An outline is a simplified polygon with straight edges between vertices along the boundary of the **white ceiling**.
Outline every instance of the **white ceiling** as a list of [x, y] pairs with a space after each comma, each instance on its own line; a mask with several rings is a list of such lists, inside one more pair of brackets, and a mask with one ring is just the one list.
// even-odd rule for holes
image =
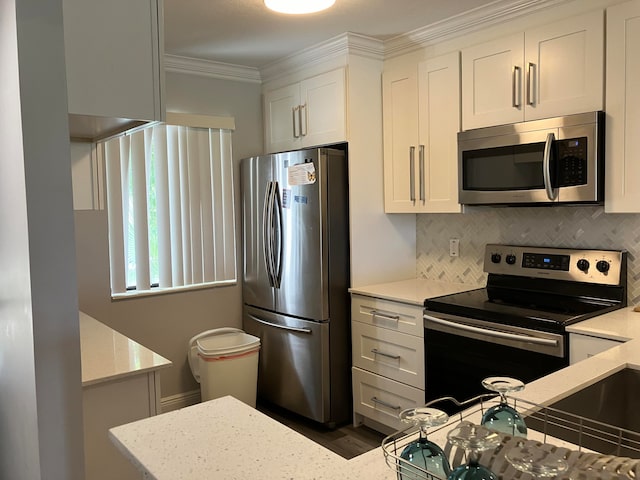
[[297, 51], [329, 39], [346, 32], [351, 32], [384, 40], [494, 2], [490, 0], [336, 0], [336, 4], [327, 11], [305, 16], [295, 16], [273, 13], [266, 8], [262, 0], [164, 0], [165, 31], [165, 53], [175, 55], [251, 67], [260, 68]]

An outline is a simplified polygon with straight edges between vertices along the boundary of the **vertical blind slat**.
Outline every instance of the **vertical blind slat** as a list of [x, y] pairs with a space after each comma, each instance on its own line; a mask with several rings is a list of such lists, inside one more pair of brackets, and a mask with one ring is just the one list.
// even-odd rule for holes
[[125, 252], [124, 248], [125, 242], [123, 223], [122, 196], [120, 150], [120, 143], [118, 138], [105, 142], [105, 159], [107, 192], [107, 207], [109, 242], [110, 282], [112, 293], [122, 293], [126, 292]]
[[189, 183], [189, 167], [187, 139], [187, 129], [184, 127], [179, 127], [179, 154], [180, 176], [180, 198], [182, 225], [182, 242], [183, 248], [182, 253], [182, 257], [185, 284], [193, 284], [192, 258], [191, 251], [192, 247], [191, 236], [190, 194]]
[[133, 219], [133, 225], [135, 233], [136, 287], [139, 290], [148, 290], [150, 286], [149, 261], [148, 234], [147, 199], [146, 180], [144, 131], [140, 131], [131, 135], [131, 160]]
[[182, 217], [180, 183], [179, 136], [179, 128], [175, 126], [167, 126], [167, 139], [169, 195], [170, 215], [171, 235], [171, 266], [172, 270], [173, 286], [181, 286], [185, 284], [184, 275], [182, 231]]
[[187, 129], [187, 137], [189, 165], [189, 187], [190, 193], [189, 200], [189, 207], [191, 223], [191, 251], [192, 273], [192, 283], [196, 284], [203, 282], [202, 261], [202, 221], [200, 209], [200, 201], [199, 158], [200, 154], [198, 136], [198, 131], [195, 129]]
[[156, 201], [157, 223], [158, 256], [159, 276], [159, 287], [166, 288], [173, 286], [172, 273], [171, 249], [170, 207], [169, 196], [169, 177], [167, 153], [167, 128], [163, 125], [158, 125], [153, 127], [153, 131], [156, 177]]
[[224, 268], [223, 279], [236, 278], [236, 253], [235, 230], [235, 211], [233, 193], [233, 188], [225, 188], [226, 185], [233, 185], [232, 150], [231, 131], [227, 130], [220, 130], [221, 170], [220, 177], [222, 182], [221, 191], [223, 192], [224, 204], [222, 211], [224, 230], [224, 243], [219, 250], [224, 259]]
[[212, 196], [212, 191], [210, 179], [212, 175], [210, 156], [211, 145], [209, 131], [201, 128], [198, 132], [199, 148], [200, 153], [199, 160], [200, 203], [201, 208], [202, 230], [202, 259], [203, 281], [208, 282], [214, 281], [214, 251], [213, 228], [214, 223], [211, 200]]

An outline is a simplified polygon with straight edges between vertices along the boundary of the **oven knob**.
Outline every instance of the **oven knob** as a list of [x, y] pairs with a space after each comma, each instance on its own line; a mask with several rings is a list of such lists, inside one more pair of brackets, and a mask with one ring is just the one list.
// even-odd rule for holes
[[508, 254], [505, 259], [506, 263], [510, 265], [514, 265], [516, 262], [516, 256], [512, 254]]
[[497, 253], [493, 253], [491, 256], [491, 262], [496, 264], [501, 262], [501, 254]]
[[606, 273], [609, 271], [610, 267], [610, 263], [604, 260], [601, 260], [597, 262], [596, 267], [597, 270], [602, 273]]
[[583, 272], [587, 272], [590, 266], [590, 264], [588, 260], [584, 259], [580, 259], [577, 263], [577, 267], [579, 270]]

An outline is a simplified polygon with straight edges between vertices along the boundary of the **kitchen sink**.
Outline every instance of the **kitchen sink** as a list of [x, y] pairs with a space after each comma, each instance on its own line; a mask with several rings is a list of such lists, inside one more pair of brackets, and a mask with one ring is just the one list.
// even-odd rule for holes
[[636, 458], [640, 458], [640, 370], [625, 368], [565, 398], [550, 405], [549, 411], [554, 417], [553, 421], [542, 421], [540, 416], [529, 417], [525, 420], [529, 428], [542, 431], [546, 427], [547, 434], [600, 453]]

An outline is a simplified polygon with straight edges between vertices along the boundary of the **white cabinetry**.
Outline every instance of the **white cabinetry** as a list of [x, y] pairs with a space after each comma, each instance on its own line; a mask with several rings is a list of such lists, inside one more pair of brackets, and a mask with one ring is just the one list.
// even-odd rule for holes
[[341, 68], [309, 78], [297, 83], [264, 92], [265, 136], [265, 150], [270, 153], [326, 144], [337, 143], [346, 140], [346, 107], [345, 84], [345, 69]]
[[106, 480], [111, 479], [130, 480], [141, 479], [142, 475], [114, 446], [107, 435], [110, 428], [159, 414], [160, 392], [159, 373], [154, 371], [83, 387], [83, 411], [85, 462], [85, 474], [87, 480]]
[[613, 213], [640, 213], [640, 189], [637, 182], [640, 177], [640, 147], [637, 140], [640, 124], [640, 59], [637, 49], [640, 44], [640, 0], [635, 0], [607, 8], [607, 33], [606, 120], [605, 211]]
[[598, 110], [603, 109], [604, 79], [604, 11], [598, 10], [552, 23], [511, 36], [466, 48], [462, 52], [462, 125], [464, 130], [475, 128]]
[[352, 298], [352, 346], [353, 364], [352, 375], [354, 402], [354, 421], [360, 424], [363, 416], [393, 429], [403, 428], [397, 416], [402, 409], [423, 405], [425, 381], [422, 307], [354, 294]]
[[571, 332], [569, 341], [570, 347], [570, 365], [595, 355], [608, 349], [619, 345], [623, 342], [580, 334], [572, 333]]
[[[96, 0], [63, 0], [64, 30], [69, 114], [116, 119], [162, 120], [164, 115], [162, 100], [162, 83], [163, 76], [161, 58], [163, 49], [162, 30], [162, 0], [111, 0], [107, 2]], [[74, 132], [72, 123], [72, 136], [83, 137], [83, 133]], [[84, 124], [89, 131], [98, 121], [94, 120], [92, 125]], [[87, 132], [89, 138], [96, 132]]]
[[460, 212], [461, 208], [458, 202], [457, 134], [460, 128], [460, 62], [459, 51], [421, 62], [417, 65], [408, 63], [385, 71], [383, 75], [384, 192], [386, 213], [443, 213]]

